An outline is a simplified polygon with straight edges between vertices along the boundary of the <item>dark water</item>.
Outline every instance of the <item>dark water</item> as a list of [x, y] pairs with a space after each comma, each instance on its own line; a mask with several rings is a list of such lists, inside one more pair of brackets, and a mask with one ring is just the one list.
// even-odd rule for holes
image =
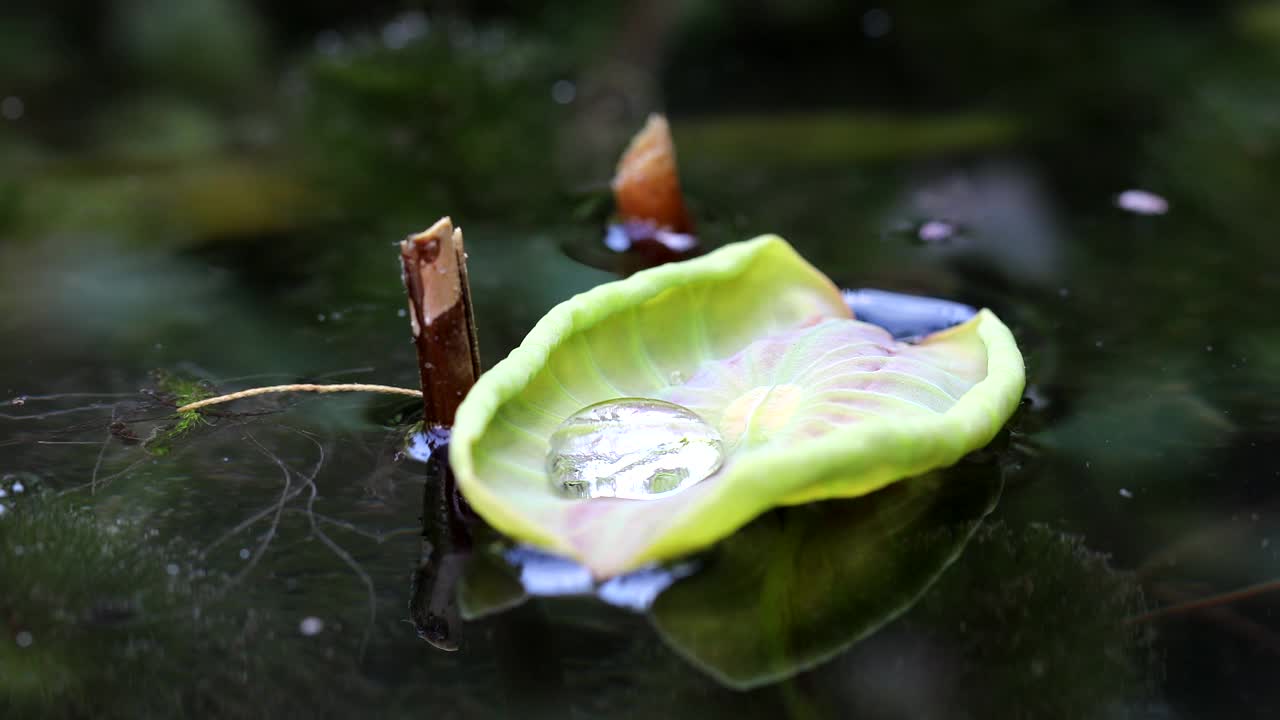
[[[584, 10], [564, 1], [510, 10], [491, 3], [260, 6], [233, 0], [67, 2], [8, 3], [0, 14], [0, 349], [0, 515], [0, 716], [217, 716], [1095, 718], [1276, 717], [1280, 712], [1280, 591], [1221, 595], [1280, 579], [1280, 243], [1280, 7], [1273, 3], [1033, 3], [635, 3]], [[462, 625], [455, 653], [421, 641], [410, 621], [411, 578], [420, 561], [426, 470], [398, 454], [415, 403], [361, 396], [279, 397], [233, 405], [185, 433], [172, 432], [171, 400], [184, 392], [299, 381], [417, 384], [393, 242], [448, 213], [465, 229], [485, 365], [504, 356], [550, 305], [613, 276], [575, 261], [601, 233], [600, 192], [625, 138], [657, 107], [669, 111], [702, 237], [713, 244], [777, 231], [841, 284], [937, 296], [994, 309], [1015, 330], [1029, 366], [1024, 406], [994, 445], [953, 469], [869, 498], [771, 513], [710, 552], [643, 615], [590, 598], [532, 598], [501, 613], [513, 590], [510, 575], [472, 572], [467, 600], [485, 616]], [[1120, 207], [1126, 189], [1157, 194], [1135, 209]], [[495, 548], [481, 537], [473, 553], [490, 566]]]

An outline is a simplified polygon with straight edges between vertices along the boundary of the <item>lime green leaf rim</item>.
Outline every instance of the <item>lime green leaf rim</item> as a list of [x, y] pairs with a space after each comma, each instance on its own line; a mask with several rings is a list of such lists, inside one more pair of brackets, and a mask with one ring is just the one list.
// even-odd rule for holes
[[[924, 339], [924, 343], [939, 342], [957, 333], [975, 333], [986, 349], [987, 374], [944, 413], [900, 419], [880, 418], [850, 425], [813, 440], [753, 451], [748, 462], [736, 463], [701, 485], [709, 487], [684, 508], [677, 505], [653, 538], [629, 538], [623, 549], [591, 551], [569, 537], [569, 531], [520, 506], [520, 500], [478, 472], [478, 447], [505, 403], [521, 397], [558, 350], [595, 326], [629, 318], [644, 323], [647, 303], [675, 289], [706, 286], [731, 288], [740, 277], [769, 278], [769, 292], [739, 293], [735, 300], [743, 318], [757, 318], [756, 337], [742, 338], [739, 349], [753, 339], [826, 317], [849, 317], [836, 287], [776, 235], [724, 247], [703, 257], [648, 270], [621, 281], [604, 284], [561, 303], [542, 318], [517, 349], [478, 380], [457, 413], [449, 459], [460, 489], [470, 504], [491, 525], [509, 537], [578, 559], [600, 577], [615, 575], [651, 562], [687, 554], [725, 537], [770, 507], [866, 494], [898, 480], [952, 464], [966, 453], [987, 444], [1017, 407], [1025, 381], [1023, 361], [1010, 331], [987, 309], [970, 321]], [[601, 546], [617, 547], [616, 538], [604, 538]], [[546, 495], [553, 494], [549, 479], [544, 481]]]

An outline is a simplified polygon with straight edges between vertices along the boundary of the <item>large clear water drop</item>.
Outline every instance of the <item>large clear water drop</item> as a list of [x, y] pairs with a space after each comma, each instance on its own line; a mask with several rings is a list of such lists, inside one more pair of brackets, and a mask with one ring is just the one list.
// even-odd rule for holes
[[621, 398], [590, 405], [567, 418], [551, 436], [546, 467], [556, 490], [567, 497], [578, 498], [611, 497], [633, 499], [648, 499], [666, 496], [688, 488], [710, 476], [720, 467], [723, 459], [723, 442], [717, 430], [688, 408], [659, 400], [643, 398]]

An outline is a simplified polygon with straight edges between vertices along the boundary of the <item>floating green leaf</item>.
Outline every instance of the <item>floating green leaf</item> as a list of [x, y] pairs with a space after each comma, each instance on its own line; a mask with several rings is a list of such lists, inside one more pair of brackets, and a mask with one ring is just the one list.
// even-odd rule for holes
[[[949, 464], [990, 441], [1017, 404], [1024, 382], [1022, 359], [1007, 328], [990, 311], [914, 345], [894, 341], [884, 329], [852, 320], [835, 286], [778, 237], [768, 236], [722, 249], [698, 259], [659, 267], [578, 295], [549, 312], [514, 352], [480, 379], [458, 412], [449, 458], [464, 496], [490, 524], [512, 537], [581, 560], [597, 577], [611, 576], [655, 560], [678, 556], [714, 543], [772, 506], [867, 494], [897, 480]], [[625, 397], [656, 398], [689, 407], [718, 429], [724, 439], [725, 459], [716, 474], [682, 492], [651, 500], [571, 499], [556, 491], [545, 469], [550, 437], [563, 420], [590, 404]]]

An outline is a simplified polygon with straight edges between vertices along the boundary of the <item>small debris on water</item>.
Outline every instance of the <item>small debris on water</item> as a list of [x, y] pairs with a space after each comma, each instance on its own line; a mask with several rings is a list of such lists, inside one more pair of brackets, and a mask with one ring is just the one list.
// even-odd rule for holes
[[165, 569], [167, 574], [171, 576], [175, 576], [179, 574], [181, 568], [175, 563], [168, 563]]
[[250, 550], [247, 548], [242, 548], [239, 552], [239, 557], [243, 560], [247, 560], [250, 558], [251, 554]]
[[1134, 496], [1132, 492], [1126, 488], [1119, 488], [1119, 495], [1124, 498], [1128, 499], [1132, 499]]
[[16, 634], [15, 639], [16, 644], [21, 648], [26, 648], [32, 646], [34, 639], [32, 634], [28, 631], [21, 631]]
[[1138, 189], [1132, 189], [1121, 192], [1116, 198], [1116, 204], [1119, 208], [1136, 214], [1150, 216], [1168, 213], [1169, 205], [1166, 199], [1154, 193]]

